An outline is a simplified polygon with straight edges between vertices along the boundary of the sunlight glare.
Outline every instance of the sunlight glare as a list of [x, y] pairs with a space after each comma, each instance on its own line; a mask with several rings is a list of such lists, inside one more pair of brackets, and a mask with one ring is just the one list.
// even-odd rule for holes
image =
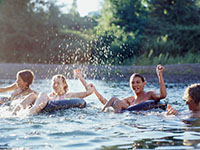
[[[85, 16], [88, 15], [89, 12], [93, 12], [97, 11], [101, 8], [101, 4], [103, 0], [77, 0], [77, 6], [78, 12], [79, 12], [81, 16]], [[74, 0], [68, 0], [66, 3], [66, 0], [60, 0], [60, 3], [68, 5], [69, 4], [71, 5], [73, 1]], [[69, 6], [64, 7], [66, 8], [62, 8], [62, 11], [65, 12], [67, 8], [68, 10], [69, 8]]]

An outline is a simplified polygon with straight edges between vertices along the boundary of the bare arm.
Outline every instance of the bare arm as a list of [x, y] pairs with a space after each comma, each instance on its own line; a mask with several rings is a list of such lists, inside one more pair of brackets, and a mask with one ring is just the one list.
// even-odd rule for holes
[[104, 106], [102, 110], [102, 112], [105, 111], [106, 108], [112, 106], [112, 105], [114, 102], [115, 101], [119, 99], [116, 98], [112, 98], [108, 101], [107, 102]]
[[19, 112], [21, 108], [25, 109], [35, 102], [36, 98], [37, 98], [37, 94], [33, 92], [33, 93], [30, 94], [23, 99], [20, 103], [20, 104], [17, 105], [13, 111], [12, 114], [14, 115], [18, 114], [16, 113]]
[[106, 104], [108, 100], [101, 95], [96, 89], [94, 86], [94, 91], [95, 95], [96, 95], [103, 105], [105, 105]]
[[0, 92], [6, 92], [11, 91], [16, 89], [17, 87], [16, 83], [13, 83], [13, 84], [7, 87], [1, 88], [0, 87]]
[[39, 113], [40, 111], [44, 109], [50, 100], [49, 96], [45, 93], [39, 93], [39, 96], [38, 94], [36, 101], [35, 99], [34, 105], [30, 108], [29, 113], [29, 115], [35, 115]]
[[122, 101], [128, 105], [128, 106], [132, 105], [135, 99], [135, 97], [134, 96], [130, 96], [128, 97], [123, 99]]
[[88, 85], [88, 90], [87, 90], [84, 92], [68, 93], [66, 96], [68, 98], [84, 98], [92, 94], [93, 92], [93, 87], [92, 89], [93, 85], [91, 84]]
[[156, 69], [157, 75], [159, 80], [160, 86], [160, 94], [154, 94], [156, 93], [152, 94], [152, 98], [155, 100], [159, 100], [165, 98], [167, 95], [166, 89], [163, 77], [163, 72], [165, 69], [163, 66], [159, 65], [158, 65]]
[[[11, 91], [13, 90], [14, 91], [17, 87], [16, 83], [13, 83], [13, 84], [7, 87], [1, 88], [0, 89], [0, 93]], [[10, 100], [7, 96], [7, 98], [1, 98], [0, 101], [0, 105], [4, 103], [9, 101]]]
[[74, 72], [75, 77], [77, 77], [81, 82], [87, 91], [88, 89], [88, 85], [84, 78], [83, 77], [81, 71], [78, 69], [74, 70]]

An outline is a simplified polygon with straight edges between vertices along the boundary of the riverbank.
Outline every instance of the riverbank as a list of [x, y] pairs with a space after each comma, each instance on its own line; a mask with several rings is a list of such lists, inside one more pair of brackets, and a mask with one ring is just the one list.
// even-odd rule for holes
[[[31, 69], [35, 73], [36, 79], [41, 79], [50, 78], [54, 75], [59, 73], [62, 74], [66, 75], [67, 78], [73, 78], [73, 70], [77, 68], [81, 69], [84, 74], [86, 75], [85, 79], [111, 80], [124, 81], [128, 81], [131, 74], [135, 72], [143, 74], [147, 79], [148, 82], [152, 82], [157, 81], [156, 70], [155, 72], [156, 66], [106, 66], [84, 65], [72, 64], [68, 65], [48, 64], [24, 64], [4, 63], [0, 63], [0, 79], [15, 79], [16, 74], [19, 70], [26, 69]], [[165, 81], [169, 83], [190, 82], [200, 82], [200, 64], [175, 64], [171, 65], [165, 65], [166, 71], [165, 69], [164, 75]]]

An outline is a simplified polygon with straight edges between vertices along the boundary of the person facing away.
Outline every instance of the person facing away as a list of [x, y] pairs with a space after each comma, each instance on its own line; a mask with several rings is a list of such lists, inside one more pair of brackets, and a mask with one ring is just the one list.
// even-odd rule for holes
[[88, 96], [92, 94], [92, 92], [93, 92], [90, 84], [89, 86], [83, 77], [82, 76], [82, 72], [81, 74], [80, 70], [75, 70], [74, 73], [77, 78], [79, 78], [79, 79], [84, 86], [86, 91], [82, 92], [68, 92], [68, 85], [66, 79], [63, 75], [59, 74], [53, 76], [52, 81], [52, 92], [48, 94], [44, 93], [43, 92], [38, 95], [34, 93], [33, 93], [30, 95], [25, 99], [14, 109], [13, 114], [16, 115], [18, 111], [20, 111], [21, 108], [26, 109], [27, 107], [31, 107], [29, 110], [29, 114], [32, 115], [34, 115], [40, 112], [47, 104], [50, 100], [61, 100], [69, 98], [83, 98]]
[[8, 92], [13, 91], [13, 92], [10, 97], [6, 98], [2, 98], [2, 100], [0, 97], [0, 104], [2, 104], [6, 102], [16, 100], [20, 100], [24, 98], [31, 93], [37, 93], [31, 89], [30, 86], [33, 82], [34, 78], [34, 73], [30, 70], [22, 70], [18, 72], [16, 76], [17, 79], [16, 79], [15, 83], [12, 84], [6, 87], [0, 88], [0, 92]]
[[[184, 98], [186, 101], [186, 105], [187, 103], [189, 110], [194, 114], [192, 115], [196, 116], [200, 117], [200, 83], [196, 83], [194, 84], [193, 84], [187, 87], [184, 93], [183, 99]], [[175, 109], [170, 106], [172, 105], [168, 105], [168, 109], [166, 113], [168, 115], [177, 115], [180, 113]]]
[[130, 78], [130, 87], [135, 94], [135, 96], [130, 96], [121, 100], [115, 97], [111, 98], [108, 102], [106, 98], [105, 98], [97, 91], [95, 87], [92, 88], [94, 88], [94, 92], [101, 102], [101, 103], [105, 105], [102, 110], [103, 111], [108, 107], [113, 107], [115, 113], [118, 113], [132, 105], [135, 105], [144, 102], [148, 100], [153, 100], [158, 101], [161, 99], [165, 98], [167, 94], [166, 91], [166, 89], [163, 77], [163, 72], [165, 69], [163, 66], [159, 65], [157, 65], [156, 70], [158, 78], [160, 85], [160, 93], [158, 94], [153, 91], [144, 92], [144, 86], [146, 85], [146, 81], [144, 77], [141, 75], [137, 73], [134, 73]]

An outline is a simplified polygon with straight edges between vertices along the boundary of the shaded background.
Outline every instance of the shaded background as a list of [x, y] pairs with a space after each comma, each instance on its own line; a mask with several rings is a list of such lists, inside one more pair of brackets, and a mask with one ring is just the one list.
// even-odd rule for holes
[[58, 0], [13, 0], [0, 0], [0, 62], [25, 63], [64, 64], [80, 63], [89, 64], [134, 65], [152, 65], [160, 63], [165, 64], [200, 63], [200, 0], [147, 0], [104, 0], [102, 4], [102, 10], [98, 12], [82, 17], [77, 10], [77, 1], [73, 0], [73, 3], [68, 6], [69, 9], [65, 12], [61, 11], [62, 5], [57, 5]]

